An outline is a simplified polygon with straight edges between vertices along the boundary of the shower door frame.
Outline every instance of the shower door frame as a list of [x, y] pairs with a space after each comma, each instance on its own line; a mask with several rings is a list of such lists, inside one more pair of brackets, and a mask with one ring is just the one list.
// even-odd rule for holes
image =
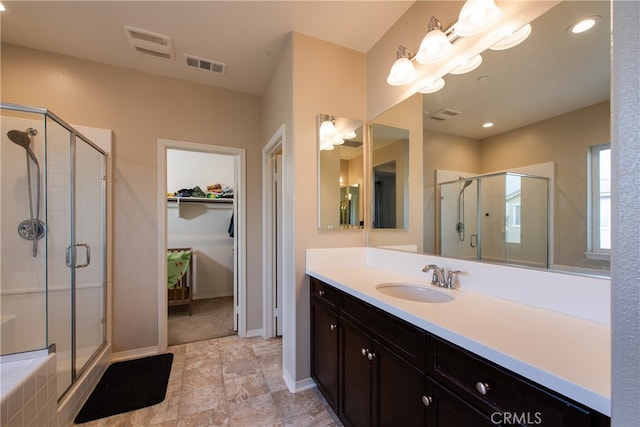
[[[48, 165], [46, 155], [48, 147], [47, 134], [48, 118], [69, 132], [69, 167], [70, 209], [69, 216], [70, 232], [68, 236], [72, 242], [75, 241], [76, 218], [75, 213], [75, 202], [76, 190], [75, 186], [76, 158], [76, 147], [79, 139], [100, 154], [103, 174], [101, 181], [103, 218], [101, 234], [102, 248], [100, 285], [102, 289], [102, 335], [100, 344], [78, 371], [76, 364], [77, 353], [76, 344], [76, 308], [75, 267], [72, 267], [72, 273], [69, 278], [70, 292], [71, 321], [69, 326], [71, 331], [71, 381], [65, 389], [58, 397], [59, 403], [73, 386], [78, 378], [87, 370], [108, 345], [109, 341], [108, 288], [108, 251], [109, 245], [108, 234], [109, 208], [108, 183], [109, 169], [108, 152], [85, 136], [58, 116], [46, 108], [32, 107], [8, 103], [0, 103], [0, 110], [6, 110], [42, 116], [44, 131], [45, 158], [42, 179], [44, 183], [43, 206], [45, 210], [44, 221], [49, 222], [46, 212], [47, 208], [47, 171]], [[56, 352], [56, 344], [51, 341], [50, 327], [48, 317], [50, 301], [48, 277], [45, 272], [46, 312], [46, 347], [51, 351]], [[49, 265], [48, 243], [45, 243], [45, 267]], [[71, 263], [75, 266], [75, 248], [74, 255], [70, 258]], [[48, 241], [48, 232], [44, 238]], [[69, 247], [76, 248], [73, 243]]]

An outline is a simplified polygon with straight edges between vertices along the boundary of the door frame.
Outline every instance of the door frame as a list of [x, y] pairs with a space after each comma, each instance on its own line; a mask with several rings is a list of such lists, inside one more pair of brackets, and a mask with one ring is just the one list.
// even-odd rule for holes
[[157, 183], [158, 187], [157, 200], [157, 209], [159, 234], [158, 255], [158, 348], [160, 352], [166, 351], [168, 344], [168, 315], [167, 311], [168, 297], [166, 290], [166, 277], [167, 273], [166, 254], [168, 246], [167, 239], [167, 199], [166, 195], [167, 181], [167, 150], [171, 149], [233, 156], [235, 166], [234, 170], [235, 178], [234, 199], [234, 225], [235, 229], [234, 238], [236, 256], [234, 263], [234, 293], [237, 304], [234, 308], [234, 313], [238, 321], [238, 336], [246, 337], [246, 191], [245, 187], [246, 165], [246, 149], [166, 139], [158, 139], [157, 160]]
[[[275, 286], [274, 279], [274, 272], [276, 268], [277, 257], [274, 256], [273, 249], [276, 239], [273, 225], [275, 220], [273, 213], [275, 208], [274, 204], [275, 196], [272, 181], [274, 173], [272, 159], [277, 152], [281, 152], [284, 159], [285, 127], [283, 124], [262, 149], [263, 217], [263, 296], [263, 337], [268, 338], [276, 336], [275, 318], [274, 313], [276, 306], [276, 297], [274, 291]], [[284, 324], [284, 307], [280, 307], [280, 320]], [[280, 183], [284, 184], [284, 172], [280, 170]], [[284, 240], [280, 230], [280, 242], [284, 245]], [[279, 261], [283, 263], [284, 259]]]

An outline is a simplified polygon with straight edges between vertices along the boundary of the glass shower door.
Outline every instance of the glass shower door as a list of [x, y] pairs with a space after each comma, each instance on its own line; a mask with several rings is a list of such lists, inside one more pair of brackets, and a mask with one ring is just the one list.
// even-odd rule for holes
[[75, 245], [72, 249], [74, 259], [75, 285], [75, 364], [76, 376], [80, 373], [86, 364], [105, 341], [105, 298], [106, 288], [105, 265], [106, 261], [105, 204], [106, 197], [105, 174], [105, 156], [90, 143], [77, 136], [75, 145], [74, 192], [74, 223]]
[[106, 249], [106, 190], [105, 186], [106, 160], [105, 155], [90, 143], [55, 120], [47, 118], [47, 173], [47, 235], [48, 343], [54, 344], [57, 357], [57, 392], [59, 398], [67, 391], [91, 359], [105, 342]]

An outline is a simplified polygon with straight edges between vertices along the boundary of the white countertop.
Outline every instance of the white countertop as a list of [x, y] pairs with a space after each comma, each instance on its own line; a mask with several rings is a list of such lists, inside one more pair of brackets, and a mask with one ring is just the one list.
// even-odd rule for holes
[[609, 325], [503, 299], [462, 288], [454, 290], [433, 288], [456, 297], [453, 301], [442, 303], [422, 303], [391, 297], [376, 291], [375, 285], [387, 282], [417, 283], [432, 286], [429, 280], [423, 280], [387, 269], [367, 265], [328, 267], [312, 262], [306, 273], [337, 288], [493, 362], [602, 413], [609, 416], [611, 411], [610, 336]]

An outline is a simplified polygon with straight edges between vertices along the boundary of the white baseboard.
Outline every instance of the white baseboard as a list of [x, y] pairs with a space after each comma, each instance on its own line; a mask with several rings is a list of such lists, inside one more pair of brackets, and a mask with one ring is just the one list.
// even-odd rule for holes
[[254, 329], [250, 330], [247, 330], [246, 333], [245, 337], [247, 338], [256, 337], [263, 337], [263, 333], [264, 333], [263, 329]]
[[157, 346], [136, 349], [124, 351], [123, 352], [113, 353], [111, 358], [112, 362], [127, 360], [155, 355], [159, 353]]
[[311, 389], [318, 387], [311, 377], [298, 381], [293, 380], [287, 371], [283, 369], [283, 379], [290, 393], [295, 393], [300, 392]]

